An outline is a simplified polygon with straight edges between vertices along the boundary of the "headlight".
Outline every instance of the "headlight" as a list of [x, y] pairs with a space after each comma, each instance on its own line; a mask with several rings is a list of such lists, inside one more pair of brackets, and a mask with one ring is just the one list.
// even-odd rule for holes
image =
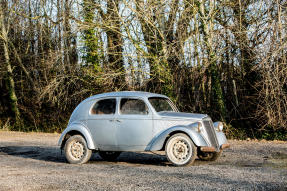
[[201, 132], [203, 129], [203, 127], [201, 123], [199, 122], [195, 122], [197, 123], [193, 123], [188, 126], [195, 129], [193, 130], [199, 131], [197, 132]]
[[223, 130], [223, 123], [221, 122], [215, 122], [214, 125], [215, 129], [220, 132], [221, 131]]
[[202, 131], [202, 127], [203, 128], [201, 123], [199, 121], [197, 124], [197, 131], [200, 132]]

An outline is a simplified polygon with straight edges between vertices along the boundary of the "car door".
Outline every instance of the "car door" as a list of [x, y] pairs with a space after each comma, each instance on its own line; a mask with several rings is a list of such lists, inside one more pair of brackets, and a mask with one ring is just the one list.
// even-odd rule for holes
[[119, 104], [118, 103], [119, 113], [115, 118], [117, 129], [117, 139], [118, 149], [124, 151], [143, 151], [150, 142], [152, 138], [153, 126], [152, 118], [152, 114], [150, 110], [144, 100], [140, 98], [121, 98]]
[[88, 126], [90, 130], [94, 140], [100, 150], [105, 151], [111, 151], [116, 150], [116, 125], [114, 119], [115, 121], [116, 105], [117, 99], [115, 98], [104, 98], [106, 99], [102, 99], [95, 101], [95, 102], [90, 110], [88, 120]]

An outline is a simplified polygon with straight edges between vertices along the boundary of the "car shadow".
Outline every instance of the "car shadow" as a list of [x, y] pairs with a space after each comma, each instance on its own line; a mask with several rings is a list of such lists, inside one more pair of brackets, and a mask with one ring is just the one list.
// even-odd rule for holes
[[165, 156], [166, 155], [162, 155], [145, 152], [122, 152], [120, 156], [114, 161], [106, 161], [101, 158], [98, 153], [95, 153], [91, 160], [90, 159], [90, 163], [105, 164], [109, 164], [109, 163], [113, 164], [116, 163], [118, 164], [138, 166], [143, 165], [165, 166], [169, 166], [172, 164], [170, 164]]
[[[0, 148], [0, 156], [8, 155], [30, 159], [32, 159], [49, 162], [60, 163], [67, 163], [63, 152], [56, 146], [51, 147], [41, 146], [5, 146]], [[167, 159], [163, 151], [161, 154], [157, 154], [146, 152], [122, 152], [120, 156], [114, 161], [106, 161], [101, 158], [98, 153], [93, 153], [92, 157], [88, 163], [95, 164], [118, 164], [138, 166], [143, 165], [166, 166], [172, 166], [170, 162]], [[202, 161], [196, 160], [194, 165], [202, 165]]]
[[9, 155], [18, 157], [34, 159], [44, 161], [50, 162], [63, 163], [65, 162], [65, 158], [64, 155], [61, 155], [61, 150], [57, 147], [34, 146], [33, 146], [3, 146], [5, 147], [0, 147], [0, 155]]

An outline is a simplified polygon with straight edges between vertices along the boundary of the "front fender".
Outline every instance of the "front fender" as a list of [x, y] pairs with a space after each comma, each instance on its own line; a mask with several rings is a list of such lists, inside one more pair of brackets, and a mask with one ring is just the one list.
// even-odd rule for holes
[[97, 149], [97, 147], [94, 143], [93, 139], [89, 131], [83, 124], [79, 123], [72, 123], [63, 131], [58, 142], [58, 145], [61, 146], [62, 146], [62, 144], [66, 135], [73, 131], [80, 132], [78, 133], [82, 134], [87, 142], [87, 144], [88, 148], [92, 150]]
[[227, 139], [225, 135], [221, 130], [221, 132], [215, 131], [216, 133], [216, 137], [217, 135], [218, 142], [220, 146], [227, 143]]
[[222, 129], [221, 127], [220, 132], [217, 127], [217, 126], [220, 125], [218, 124], [223, 122], [216, 121], [218, 122], [214, 122], [213, 125], [215, 127], [215, 131], [219, 145], [220, 146], [227, 143], [227, 139], [225, 135], [222, 130], [223, 128], [223, 124], [222, 125]]
[[196, 146], [208, 146], [208, 145], [200, 133], [199, 133], [193, 128], [186, 126], [175, 126], [170, 128], [169, 128], [155, 136], [152, 140], [148, 145], [145, 150], [148, 151], [154, 151], [161, 150], [164, 144], [166, 139], [171, 133], [176, 132], [181, 132], [186, 134], [189, 136]]

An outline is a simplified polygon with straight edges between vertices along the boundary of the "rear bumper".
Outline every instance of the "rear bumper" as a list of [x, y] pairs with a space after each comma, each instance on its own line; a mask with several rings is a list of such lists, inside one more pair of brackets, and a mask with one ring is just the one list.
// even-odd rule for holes
[[[204, 147], [200, 147], [200, 151], [205, 152], [216, 152], [216, 148], [214, 147], [202, 146]], [[230, 147], [230, 144], [228, 143], [224, 144], [223, 143], [220, 147], [220, 150], [222, 150]]]

